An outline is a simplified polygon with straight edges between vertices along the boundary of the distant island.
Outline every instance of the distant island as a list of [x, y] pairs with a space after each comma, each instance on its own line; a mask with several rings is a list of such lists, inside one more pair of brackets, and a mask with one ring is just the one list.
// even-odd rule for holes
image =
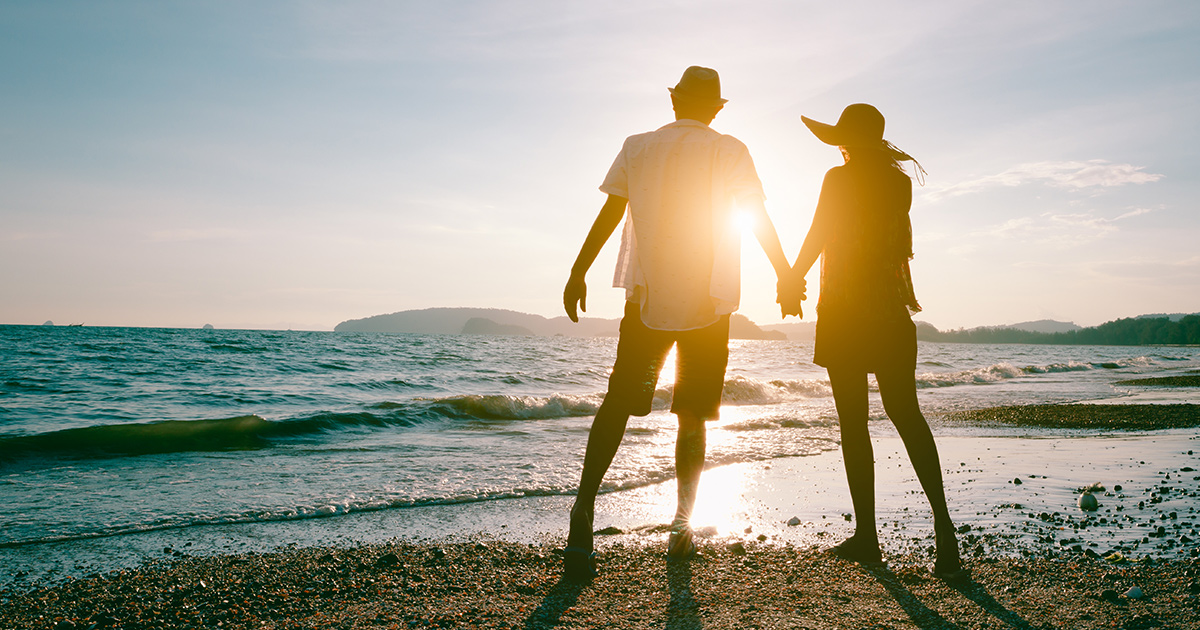
[[[917, 322], [917, 338], [923, 341], [1000, 344], [1005, 343], [1083, 345], [1183, 345], [1200, 344], [1200, 314], [1155, 314], [1115, 320], [1093, 327], [1081, 327], [1070, 322], [1039, 320], [1014, 324], [942, 331], [925, 322]], [[582, 317], [577, 324], [562, 316], [552, 318], [502, 309], [472, 308], [430, 308], [397, 312], [341, 322], [333, 330], [340, 332], [364, 332], [594, 337], [619, 335], [619, 319], [592, 318]], [[730, 338], [742, 339], [811, 341], [815, 333], [815, 322], [797, 322], [759, 326], [743, 315], [733, 314], [730, 324]]]
[[[333, 330], [340, 332], [374, 332], [440, 334], [468, 334], [589, 337], [618, 335], [620, 320], [582, 317], [578, 323], [571, 322], [565, 315], [553, 318], [501, 309], [467, 308], [431, 308], [398, 312], [341, 322]], [[742, 314], [733, 314], [730, 323], [730, 337], [736, 339], [786, 340], [790, 337], [786, 332], [761, 328]]]
[[998, 344], [1003, 343], [1081, 345], [1200, 345], [1200, 314], [1181, 314], [1156, 314], [1115, 320], [1092, 327], [1083, 328], [1070, 324], [1068, 328], [1058, 328], [1050, 324], [1063, 324], [1044, 320], [1023, 325], [982, 327], [949, 331], [941, 331], [926, 323], [917, 323], [917, 338], [927, 341]]

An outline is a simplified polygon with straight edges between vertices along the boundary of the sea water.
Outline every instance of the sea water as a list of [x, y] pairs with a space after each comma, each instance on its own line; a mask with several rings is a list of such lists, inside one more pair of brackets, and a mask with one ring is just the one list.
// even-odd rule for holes
[[[601, 403], [617, 340], [596, 338], [77, 327], [0, 326], [0, 548], [31, 549], [60, 542], [220, 524], [293, 521], [442, 504], [498, 501], [514, 497], [573, 494], [592, 416]], [[1183, 373], [1200, 367], [1200, 348], [958, 344], [921, 342], [917, 368], [920, 403], [932, 419], [942, 412], [1005, 405], [1109, 400], [1139, 395], [1145, 389], [1120, 385], [1119, 380]], [[811, 342], [733, 340], [720, 420], [710, 423], [708, 462], [715, 465], [809, 455], [838, 448], [836, 416], [825, 370], [811, 363]], [[604, 491], [643, 487], [673, 478], [674, 418], [668, 412], [673, 372], [669, 363], [659, 383], [653, 414], [632, 420], [621, 451], [605, 481]], [[937, 426], [939, 434], [971, 432], [971, 427]], [[873, 418], [885, 417], [874, 393]]]

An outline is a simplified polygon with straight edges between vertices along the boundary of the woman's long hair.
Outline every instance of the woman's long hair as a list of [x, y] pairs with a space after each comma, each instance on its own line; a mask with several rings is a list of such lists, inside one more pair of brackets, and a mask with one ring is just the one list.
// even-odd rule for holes
[[[838, 146], [846, 162], [853, 156], [869, 161], [883, 161], [916, 181], [919, 185], [924, 186], [926, 172], [917, 160], [885, 139], [879, 146]], [[910, 175], [906, 170], [901, 162], [910, 160], [914, 165], [914, 172]]]

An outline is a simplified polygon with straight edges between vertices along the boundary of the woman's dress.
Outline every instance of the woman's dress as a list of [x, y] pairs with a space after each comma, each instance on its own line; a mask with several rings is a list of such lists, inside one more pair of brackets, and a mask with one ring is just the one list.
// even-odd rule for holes
[[911, 314], [920, 310], [913, 291], [908, 262], [913, 253], [909, 213], [912, 195], [911, 179], [888, 159], [869, 160], [856, 158], [827, 172], [813, 224], [826, 235], [823, 251], [814, 362], [829, 369], [851, 369], [869, 372], [892, 369], [915, 369], [916, 339]]

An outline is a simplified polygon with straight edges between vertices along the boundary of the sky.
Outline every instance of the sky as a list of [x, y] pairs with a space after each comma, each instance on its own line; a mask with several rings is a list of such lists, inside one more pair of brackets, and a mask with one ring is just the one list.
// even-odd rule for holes
[[[942, 329], [1054, 319], [1087, 326], [1143, 313], [1200, 312], [1200, 108], [1200, 4], [1193, 1], [842, 2], [465, 0], [450, 2], [4, 2], [0, 11], [0, 323], [299, 329], [326, 330], [347, 319], [428, 307], [495, 307], [557, 317], [565, 279], [604, 197], [597, 189], [626, 136], [659, 128], [673, 119], [667, 90], [690, 64], [716, 68], [728, 103], [712, 125], [747, 144], [767, 194], [767, 207], [790, 259], [794, 259], [813, 214], [823, 173], [841, 160], [802, 126], [800, 114], [833, 124], [845, 105], [867, 101], [884, 112], [888, 139], [918, 159], [929, 175], [913, 192], [914, 281], [924, 320]], [[743, 246], [742, 313], [760, 324], [779, 323], [772, 269], [749, 234]], [[615, 233], [588, 275], [590, 316], [619, 318], [624, 294], [610, 285], [619, 237]], [[818, 272], [808, 275], [815, 299]]]

